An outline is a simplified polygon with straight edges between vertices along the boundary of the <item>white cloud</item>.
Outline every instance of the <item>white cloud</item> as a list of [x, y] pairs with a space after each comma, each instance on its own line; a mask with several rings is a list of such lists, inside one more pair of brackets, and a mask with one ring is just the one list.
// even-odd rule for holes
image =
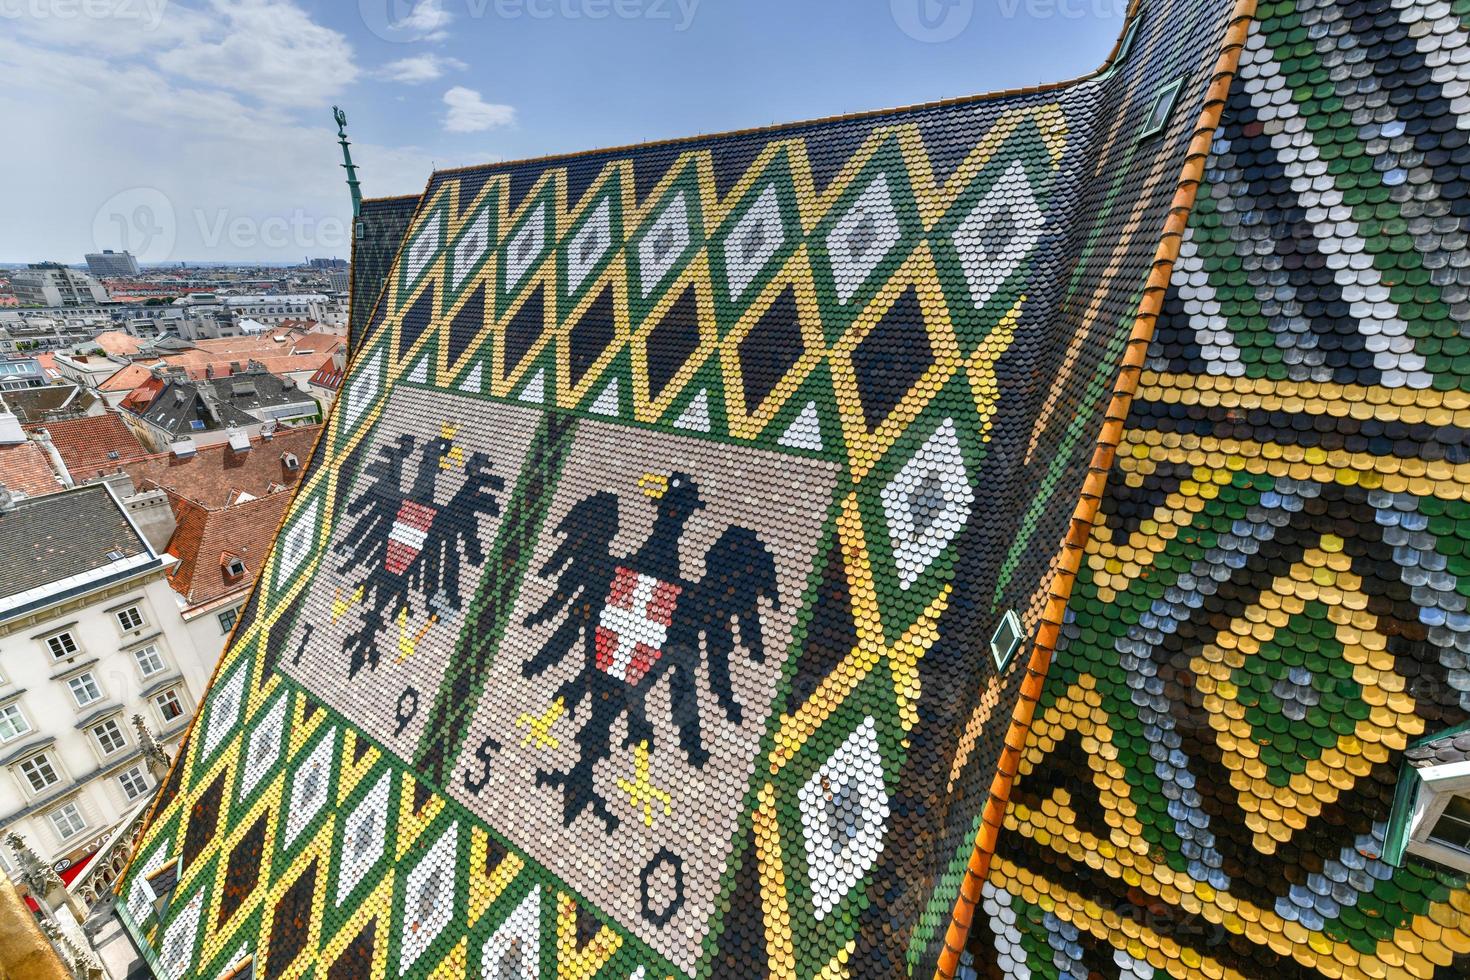
[[461, 86], [456, 86], [444, 92], [443, 101], [449, 108], [444, 120], [444, 130], [454, 133], [478, 132], [509, 124], [514, 121], [515, 111], [512, 106], [485, 102], [477, 91]]
[[[300, 260], [304, 255], [348, 255], [350, 205], [327, 107], [360, 73], [348, 41], [288, 0], [237, 0], [196, 11], [172, 0], [158, 21], [20, 18], [0, 20], [0, 90], [7, 94], [7, 125], [42, 146], [65, 147], [61, 151], [0, 154], [0, 185], [11, 187], [66, 186], [75, 191], [64, 195], [10, 194], [0, 226], [0, 260], [80, 260], [83, 252], [124, 246], [133, 219], [167, 217], [174, 223], [170, 261]], [[441, 167], [481, 162], [419, 148], [377, 145], [359, 128], [352, 149], [369, 196], [420, 192], [435, 160]], [[145, 215], [105, 213], [119, 201], [160, 200], [168, 204]]]
[[387, 80], [411, 84], [417, 84], [438, 79], [450, 70], [462, 70], [467, 67], [465, 63], [451, 57], [442, 57], [431, 53], [403, 58], [386, 64], [379, 71], [379, 75]]
[[400, 31], [418, 40], [437, 41], [448, 37], [445, 29], [452, 20], [452, 15], [444, 9], [443, 0], [419, 0], [407, 16], [391, 26], [394, 31]]
[[309, 14], [288, 0], [213, 0], [212, 7], [218, 19], [199, 35], [157, 55], [157, 63], [162, 69], [199, 82], [222, 87], [272, 105], [317, 105], [329, 99], [358, 76], [351, 46], [342, 34], [314, 22]]

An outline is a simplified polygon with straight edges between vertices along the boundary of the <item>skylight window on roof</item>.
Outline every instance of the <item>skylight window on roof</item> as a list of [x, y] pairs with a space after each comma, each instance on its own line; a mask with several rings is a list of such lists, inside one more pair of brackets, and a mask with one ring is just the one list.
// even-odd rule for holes
[[1176, 79], [1158, 91], [1147, 114], [1139, 139], [1147, 139], [1162, 132], [1168, 123], [1178, 98], [1183, 79]]
[[990, 644], [993, 659], [998, 670], [1003, 672], [1021, 643], [1023, 628], [1017, 615], [1013, 610], [1008, 610], [1003, 617], [993, 633]]
[[1122, 63], [1130, 53], [1138, 32], [1141, 16], [1136, 16], [1129, 25], [1121, 42], [1114, 60], [1114, 64]]
[[1455, 849], [1470, 854], [1470, 796], [1457, 795], [1450, 798], [1428, 836], [1429, 840], [1437, 844]]

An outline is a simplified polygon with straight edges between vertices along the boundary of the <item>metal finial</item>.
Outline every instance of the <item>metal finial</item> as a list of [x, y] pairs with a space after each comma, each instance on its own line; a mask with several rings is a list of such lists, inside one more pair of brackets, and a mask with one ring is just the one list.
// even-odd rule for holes
[[345, 112], [339, 106], [333, 106], [333, 116], [338, 128], [339, 143], [341, 147], [344, 161], [341, 165], [347, 172], [347, 181], [352, 199], [354, 220], [360, 215], [362, 199], [356, 169], [350, 156], [349, 143], [345, 130], [347, 119]]

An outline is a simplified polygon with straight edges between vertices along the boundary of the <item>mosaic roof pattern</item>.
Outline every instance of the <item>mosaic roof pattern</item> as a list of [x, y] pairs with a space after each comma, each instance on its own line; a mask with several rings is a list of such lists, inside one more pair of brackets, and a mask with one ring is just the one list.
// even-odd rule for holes
[[349, 328], [349, 344], [354, 350], [359, 346], [418, 203], [416, 196], [401, 197], [364, 199], [355, 222], [351, 262]]
[[1412, 746], [1463, 724], [1470, 713], [1466, 566], [1470, 365], [1465, 232], [1470, 3], [1292, 1], [1260, 4], [1214, 143], [1137, 394], [1022, 764], [969, 947], [968, 970], [990, 977], [1462, 977], [1470, 975], [1470, 896], [1463, 879], [1413, 860], [1398, 868], [1381, 860], [1402, 763], [1454, 749], [1455, 736]]
[[[1068, 86], [721, 136], [435, 174], [419, 199], [329, 424], [120, 894], [124, 920], [165, 977], [216, 976], [249, 955], [263, 976], [422, 977], [886, 976], [933, 973], [1026, 660], [998, 671], [986, 640], [1009, 607], [1034, 630], [1116, 369], [1156, 256], [1232, 8], [1182, 1], [1150, 4], [1107, 71]], [[1150, 115], [1177, 83], [1161, 132], [1143, 138]], [[152, 898], [148, 878], [162, 871], [173, 887]]]

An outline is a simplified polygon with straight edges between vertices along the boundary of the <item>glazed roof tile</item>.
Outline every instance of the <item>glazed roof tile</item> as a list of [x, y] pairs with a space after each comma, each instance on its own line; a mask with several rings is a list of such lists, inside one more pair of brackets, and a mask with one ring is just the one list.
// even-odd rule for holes
[[[260, 917], [240, 934], [287, 969], [330, 962], [345, 975], [389, 951], [389, 974], [520, 970], [515, 959], [610, 976], [1405, 976], [1470, 976], [1463, 878], [1380, 859], [1401, 761], [1458, 750], [1453, 737], [1410, 749], [1419, 737], [1466, 721], [1470, 535], [1465, 264], [1464, 3], [1158, 0], [1136, 8], [1128, 49], [1104, 76], [1043, 90], [433, 174], [404, 231], [366, 221], [354, 255], [383, 259], [383, 272], [354, 281], [354, 357], [324, 440], [144, 843], [197, 869], [210, 916], [260, 895], [291, 911], [337, 900], [338, 915]], [[262, 881], [248, 873], [255, 840], [286, 842]]]

